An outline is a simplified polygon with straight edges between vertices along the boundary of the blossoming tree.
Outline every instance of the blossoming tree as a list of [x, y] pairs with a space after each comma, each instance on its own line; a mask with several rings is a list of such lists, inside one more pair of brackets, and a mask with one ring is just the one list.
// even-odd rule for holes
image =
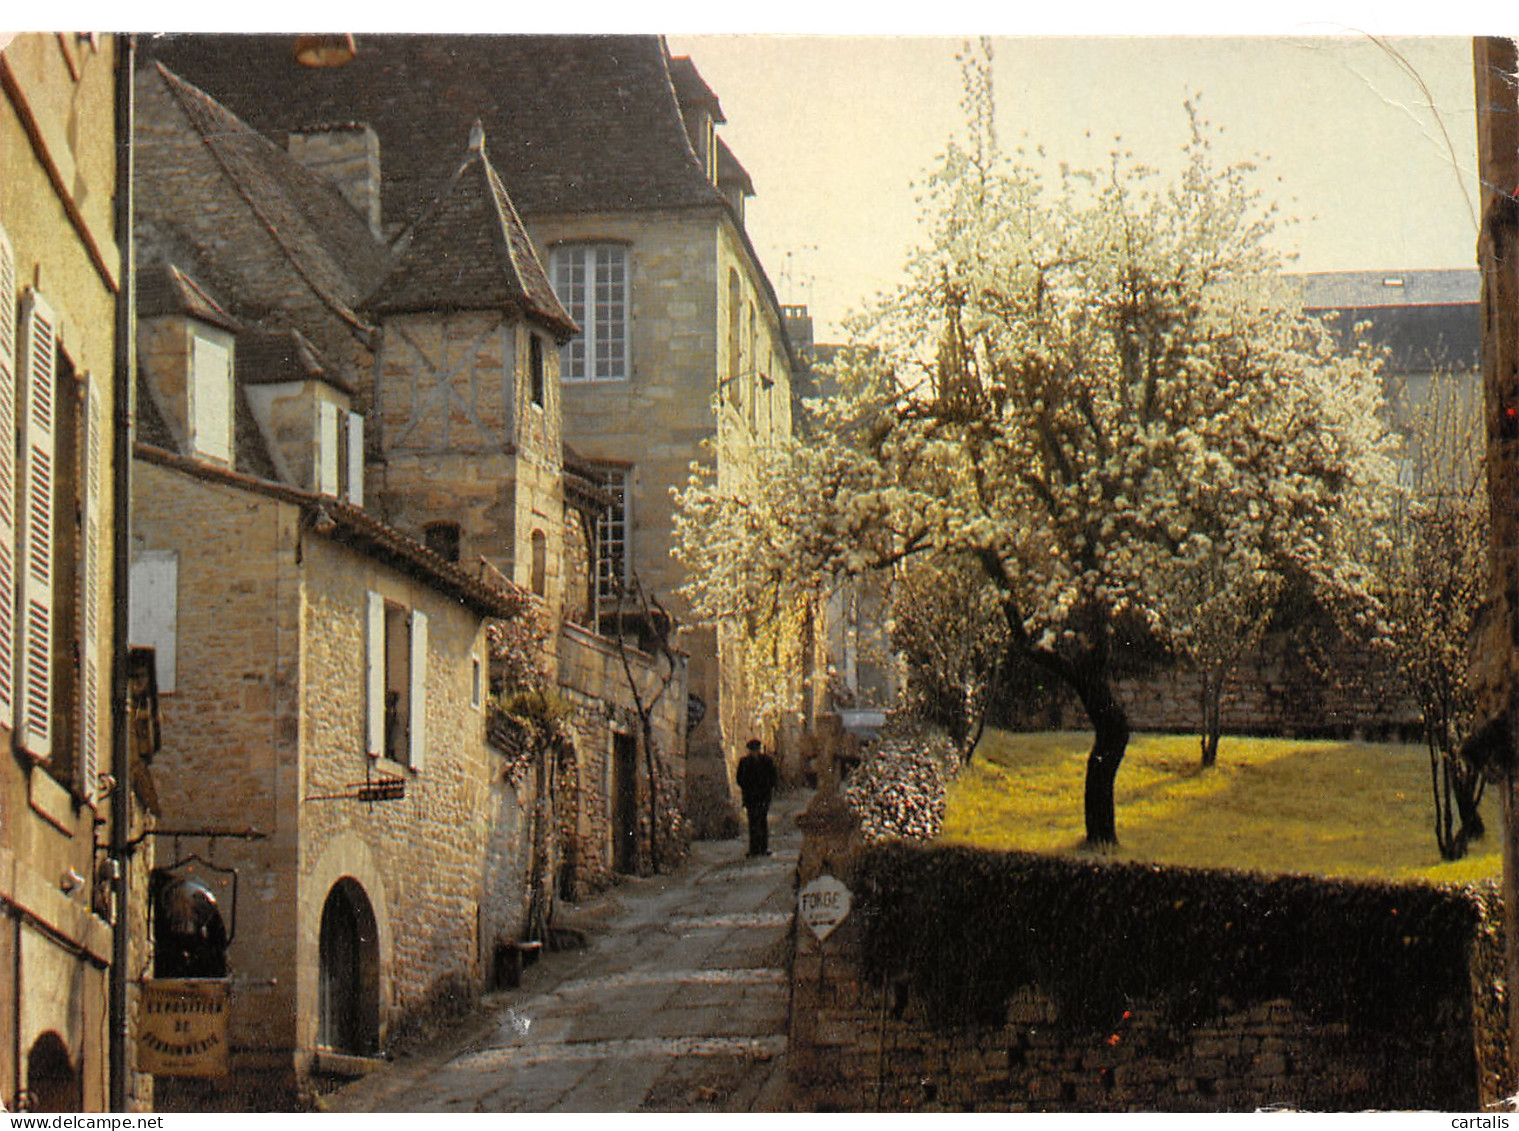
[[835, 577], [892, 567], [910, 557], [940, 552], [975, 562], [996, 596], [1012, 648], [1071, 687], [1095, 730], [1085, 776], [1084, 818], [1089, 844], [1117, 843], [1113, 788], [1129, 736], [1128, 716], [1113, 687], [1125, 640], [1141, 632], [1179, 645], [1208, 606], [1181, 607], [1168, 597], [1205, 569], [1249, 589], [1273, 573], [1333, 593], [1371, 598], [1362, 554], [1391, 484], [1375, 369], [1362, 358], [1339, 356], [1319, 325], [1303, 318], [1273, 280], [1280, 266], [1265, 244], [1272, 217], [1249, 186], [1250, 166], [1213, 164], [1206, 127], [1193, 109], [1184, 171], [1170, 184], [1123, 153], [1106, 170], [1046, 176], [996, 145], [989, 64], [967, 67], [972, 142], [951, 146], [930, 185], [931, 243], [909, 264], [904, 284], [856, 324], [856, 343], [835, 365], [841, 393], [816, 407], [821, 422], [807, 440], [776, 444], [741, 491], [699, 471], [679, 499], [678, 553], [687, 562], [692, 603], [709, 618], [728, 616], [786, 593], [812, 593]]

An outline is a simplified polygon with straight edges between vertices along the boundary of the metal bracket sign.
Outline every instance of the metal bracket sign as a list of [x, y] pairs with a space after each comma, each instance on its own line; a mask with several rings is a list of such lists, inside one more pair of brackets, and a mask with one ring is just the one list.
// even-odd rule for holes
[[225, 979], [153, 979], [142, 984], [138, 1032], [138, 1071], [158, 1076], [220, 1077], [228, 1074], [228, 1019], [229, 981]]
[[821, 943], [847, 916], [852, 904], [852, 894], [841, 881], [830, 875], [824, 875], [815, 879], [802, 888], [799, 894], [798, 914]]

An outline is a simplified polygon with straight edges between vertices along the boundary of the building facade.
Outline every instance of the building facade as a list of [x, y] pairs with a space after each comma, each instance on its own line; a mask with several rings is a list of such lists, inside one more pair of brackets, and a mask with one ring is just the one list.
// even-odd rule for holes
[[[163, 822], [177, 831], [155, 877], [162, 925], [187, 891], [215, 904], [220, 957], [206, 966], [229, 983], [229, 1074], [208, 1083], [158, 1080], [163, 1107], [257, 1107], [302, 1102], [317, 1076], [360, 1073], [415, 1027], [472, 1003], [525, 943], [551, 939], [553, 902], [679, 854], [683, 761], [645, 752], [682, 749], [685, 657], [653, 656], [573, 623], [591, 588], [594, 533], [609, 496], [567, 465], [560, 410], [559, 347], [579, 330], [558, 300], [493, 162], [484, 128], [465, 126], [433, 172], [431, 206], [387, 243], [371, 208], [380, 177], [372, 131], [351, 123], [307, 129], [278, 146], [172, 70], [147, 62], [137, 73], [139, 421], [133, 553], [133, 636], [158, 656], [163, 748], [158, 761]], [[157, 977], [178, 945], [160, 930], [154, 936]]]
[[716, 135], [722, 108], [689, 59], [672, 59], [659, 36], [359, 36], [354, 62], [330, 73], [302, 68], [293, 59], [290, 36], [170, 36], [154, 43], [153, 53], [274, 140], [298, 136], [312, 124], [362, 122], [375, 133], [379, 155], [378, 228], [394, 239], [431, 207], [447, 142], [481, 121], [503, 182], [578, 333], [560, 349], [564, 438], [611, 501], [596, 527], [596, 618], [604, 626], [640, 616], [638, 593], [651, 594], [680, 623], [679, 648], [689, 656], [690, 730], [686, 761], [686, 809], [698, 832], [712, 832], [733, 821], [732, 764], [751, 734], [795, 746], [802, 687], [792, 633], [779, 663], [785, 677], [745, 669], [762, 657], [774, 667], [774, 648], [688, 624], [679, 592], [684, 570], [672, 557], [673, 489], [685, 486], [693, 460], [715, 465], [722, 476], [743, 476], [753, 448], [792, 431], [791, 382], [796, 365], [773, 289], [743, 227], [743, 203], [754, 190], [746, 171]]
[[145, 1100], [130, 1087], [128, 1062], [112, 1041], [113, 1000], [125, 1009], [126, 968], [142, 958], [126, 946], [132, 909], [118, 899], [132, 869], [126, 846], [143, 843], [138, 868], [152, 849], [141, 841], [151, 787], [117, 764], [115, 560], [117, 375], [126, 368], [116, 327], [127, 275], [118, 234], [122, 202], [117, 172], [118, 68], [124, 41], [108, 36], [22, 34], [8, 39], [0, 58], [0, 431], [18, 442], [0, 446], [0, 729], [8, 753], [0, 770], [0, 1012], [0, 1099], [9, 1110], [98, 1111]]

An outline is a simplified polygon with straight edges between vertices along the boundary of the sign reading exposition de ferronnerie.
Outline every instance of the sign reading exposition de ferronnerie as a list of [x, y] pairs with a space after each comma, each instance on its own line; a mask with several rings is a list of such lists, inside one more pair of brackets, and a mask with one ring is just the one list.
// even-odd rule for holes
[[228, 1073], [227, 1010], [230, 983], [225, 979], [156, 979], [144, 983], [139, 1016], [138, 1071], [158, 1076], [218, 1077]]

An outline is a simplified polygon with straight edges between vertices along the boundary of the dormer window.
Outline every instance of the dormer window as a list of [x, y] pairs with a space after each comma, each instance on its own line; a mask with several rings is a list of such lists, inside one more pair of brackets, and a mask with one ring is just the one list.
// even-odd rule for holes
[[191, 334], [189, 388], [190, 446], [197, 456], [230, 464], [233, 460], [232, 348], [230, 337], [219, 331], [192, 325]]

